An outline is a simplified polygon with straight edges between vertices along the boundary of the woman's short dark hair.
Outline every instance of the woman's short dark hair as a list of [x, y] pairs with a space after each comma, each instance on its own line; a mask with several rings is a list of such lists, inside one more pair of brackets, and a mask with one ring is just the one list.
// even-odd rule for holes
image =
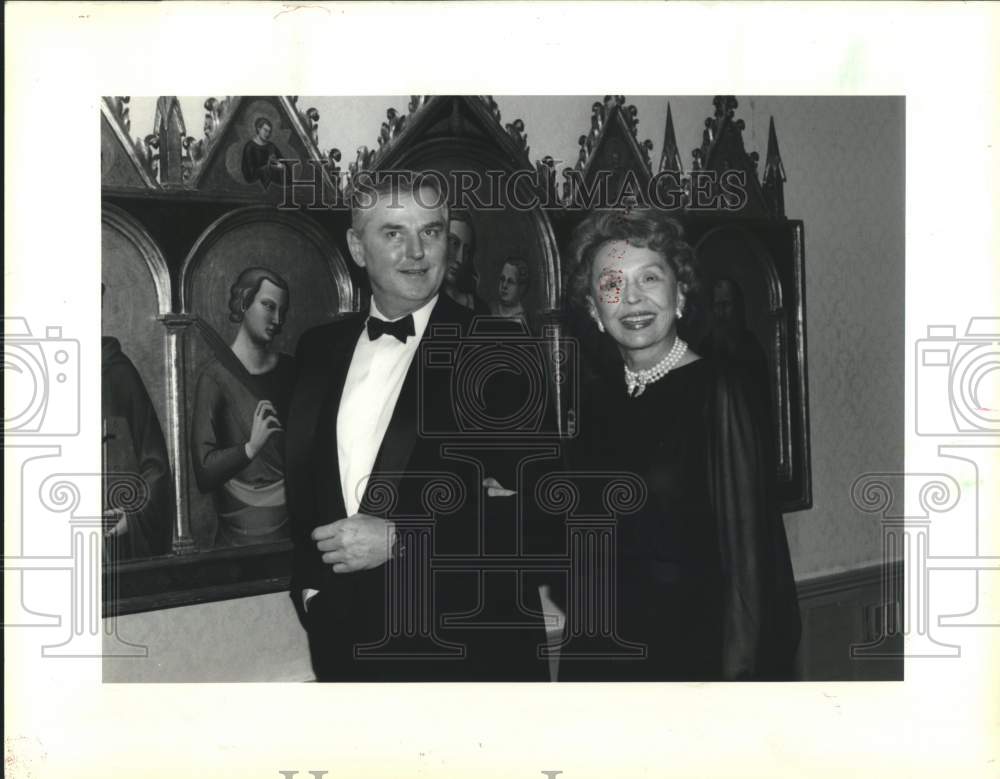
[[677, 221], [652, 210], [629, 209], [609, 211], [605, 210], [592, 212], [575, 229], [571, 245], [571, 265], [567, 276], [566, 291], [568, 303], [583, 310], [588, 310], [587, 298], [590, 294], [593, 260], [598, 250], [609, 241], [626, 241], [634, 246], [650, 249], [662, 255], [676, 276], [681, 291], [688, 295], [698, 287], [695, 252], [683, 238], [683, 228]]
[[273, 128], [273, 124], [269, 118], [265, 116], [260, 116], [254, 120], [254, 128], [255, 132], [259, 132], [262, 126], [267, 125]]
[[228, 306], [230, 311], [229, 318], [230, 322], [239, 323], [243, 321], [245, 311], [252, 303], [265, 280], [284, 290], [290, 299], [288, 283], [278, 274], [267, 267], [248, 267], [242, 271], [231, 287]]

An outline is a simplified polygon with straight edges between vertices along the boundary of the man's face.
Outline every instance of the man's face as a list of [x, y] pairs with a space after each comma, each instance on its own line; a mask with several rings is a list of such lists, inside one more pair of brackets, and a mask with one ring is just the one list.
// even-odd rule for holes
[[447, 222], [444, 207], [429, 207], [424, 204], [434, 204], [440, 199], [434, 190], [422, 189], [417, 199], [411, 193], [401, 192], [394, 198], [392, 194], [381, 195], [374, 206], [363, 213], [360, 228], [352, 227], [348, 232], [348, 244], [355, 263], [367, 269], [376, 305], [388, 318], [396, 318], [419, 309], [437, 294], [444, 278], [447, 250], [446, 232]]
[[513, 305], [520, 301], [519, 271], [515, 266], [509, 263], [505, 263], [500, 273], [498, 289], [498, 297], [500, 302], [506, 305]]
[[264, 123], [258, 128], [257, 132], [258, 138], [262, 141], [267, 141], [272, 133], [272, 126], [268, 123]]
[[454, 220], [448, 226], [448, 239], [446, 279], [449, 284], [455, 284], [461, 275], [461, 269], [467, 255], [471, 254], [472, 228], [467, 222]]
[[286, 317], [288, 305], [288, 293], [265, 278], [253, 300], [244, 313], [242, 327], [254, 344], [268, 346], [280, 332]]

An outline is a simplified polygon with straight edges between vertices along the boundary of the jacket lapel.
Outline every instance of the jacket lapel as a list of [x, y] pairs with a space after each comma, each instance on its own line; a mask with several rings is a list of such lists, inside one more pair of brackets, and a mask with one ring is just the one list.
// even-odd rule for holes
[[311, 412], [297, 422], [295, 434], [310, 442], [294, 448], [304, 458], [303, 462], [288, 464], [314, 473], [318, 490], [326, 492], [326, 505], [334, 517], [346, 516], [340, 481], [339, 459], [336, 438], [337, 413], [352, 355], [364, 322], [364, 317], [358, 317], [344, 324], [321, 352], [318, 359], [309, 366], [310, 373], [302, 377], [300, 392], [296, 406]]
[[324, 414], [324, 426], [319, 432], [331, 449], [330, 465], [328, 471], [333, 487], [330, 491], [336, 494], [338, 505], [338, 516], [346, 516], [346, 508], [344, 504], [340, 473], [337, 437], [337, 414], [351, 362], [358, 338], [362, 332], [366, 316], [361, 316], [343, 339], [338, 340], [331, 355], [331, 371], [333, 375], [326, 402], [329, 413]]
[[[376, 484], [390, 485], [393, 493], [398, 494], [400, 480], [403, 473], [410, 469], [410, 462], [418, 437], [419, 414], [428, 412], [428, 402], [433, 394], [436, 400], [442, 400], [437, 392], [444, 392], [446, 388], [434, 388], [434, 392], [427, 386], [420, 387], [422, 373], [421, 366], [425, 351], [435, 338], [434, 327], [446, 324], [460, 324], [462, 319], [471, 317], [471, 313], [462, 308], [442, 292], [432, 312], [426, 329], [409, 367], [394, 410], [373, 467], [373, 477], [366, 488], [359, 510], [363, 513], [372, 513], [368, 510], [381, 501], [372, 499], [371, 491]], [[454, 337], [460, 336], [460, 330], [455, 328]]]

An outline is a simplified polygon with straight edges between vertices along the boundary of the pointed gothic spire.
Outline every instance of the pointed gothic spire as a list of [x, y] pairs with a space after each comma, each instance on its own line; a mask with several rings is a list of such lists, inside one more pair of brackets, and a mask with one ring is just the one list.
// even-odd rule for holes
[[155, 114], [153, 134], [157, 136], [159, 153], [158, 160], [159, 181], [163, 185], [181, 185], [184, 180], [182, 159], [184, 156], [186, 129], [180, 103], [176, 96], [162, 96], [157, 99]]
[[670, 103], [668, 102], [664, 136], [659, 171], [674, 171], [679, 173], [683, 172], [683, 168], [680, 153], [677, 145]]
[[765, 166], [763, 177], [762, 188], [769, 207], [773, 216], [784, 216], [784, 206], [783, 187], [786, 177], [781, 158], [776, 135], [773, 115], [770, 119], [768, 141]]

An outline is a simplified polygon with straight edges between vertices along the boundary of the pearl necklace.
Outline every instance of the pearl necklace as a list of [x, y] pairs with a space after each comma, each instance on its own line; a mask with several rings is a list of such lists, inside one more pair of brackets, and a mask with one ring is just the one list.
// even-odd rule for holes
[[661, 361], [651, 368], [633, 372], [626, 364], [625, 369], [625, 378], [628, 394], [632, 397], [637, 397], [642, 394], [648, 384], [656, 382], [674, 368], [687, 351], [687, 344], [677, 336], [670, 351]]

